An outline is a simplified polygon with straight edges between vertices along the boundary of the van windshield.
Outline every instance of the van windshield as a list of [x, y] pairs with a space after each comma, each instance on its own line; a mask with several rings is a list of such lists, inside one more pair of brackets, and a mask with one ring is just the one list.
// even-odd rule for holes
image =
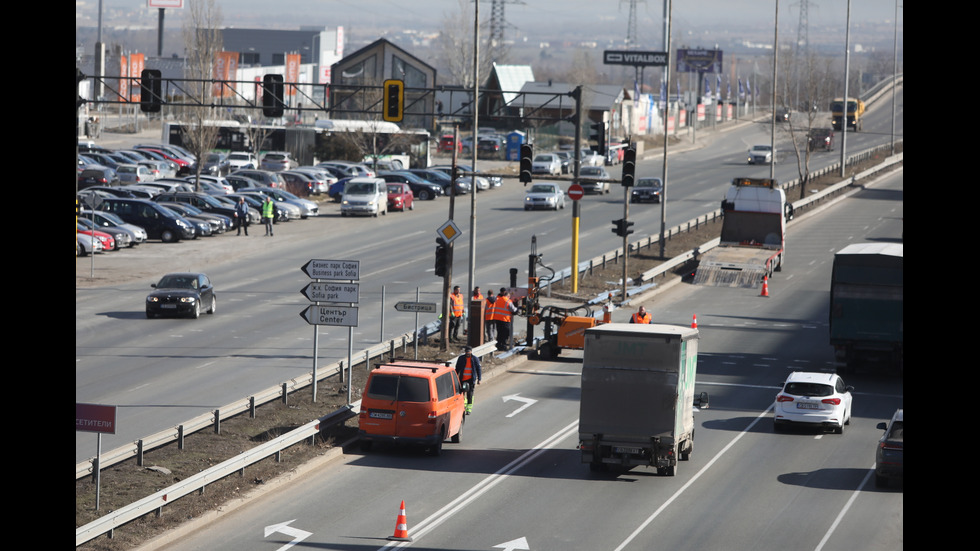
[[372, 193], [375, 191], [375, 184], [371, 183], [349, 183], [346, 192], [350, 194], [357, 195], [364, 195]]
[[429, 382], [427, 378], [393, 375], [375, 374], [367, 391], [367, 396], [371, 398], [394, 401], [415, 402], [430, 402]]

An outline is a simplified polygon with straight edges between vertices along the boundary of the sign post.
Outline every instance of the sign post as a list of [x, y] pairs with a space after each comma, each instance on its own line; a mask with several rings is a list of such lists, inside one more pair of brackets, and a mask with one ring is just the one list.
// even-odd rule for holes
[[[347, 363], [348, 375], [347, 381], [348, 393], [347, 404], [351, 401], [351, 383], [353, 327], [358, 326], [359, 275], [359, 261], [349, 260], [324, 260], [312, 259], [300, 268], [306, 275], [315, 280], [335, 280], [333, 281], [313, 281], [300, 291], [305, 297], [314, 303], [302, 311], [300, 316], [314, 327], [314, 343], [312, 387], [313, 391], [312, 401], [316, 402], [317, 389], [318, 325], [348, 326], [348, 359]], [[343, 381], [343, 370], [341, 376]]]
[[579, 223], [580, 216], [579, 211], [579, 202], [584, 196], [584, 190], [581, 185], [577, 183], [573, 183], [568, 190], [568, 196], [573, 200], [572, 211], [572, 255], [571, 270], [572, 294], [577, 293], [578, 277], [578, 245]]
[[93, 469], [93, 475], [96, 486], [96, 496], [95, 511], [100, 510], [100, 482], [101, 460], [101, 433], [115, 434], [116, 420], [116, 406], [82, 403], [76, 403], [76, 431], [91, 432], [97, 432], [97, 447]]

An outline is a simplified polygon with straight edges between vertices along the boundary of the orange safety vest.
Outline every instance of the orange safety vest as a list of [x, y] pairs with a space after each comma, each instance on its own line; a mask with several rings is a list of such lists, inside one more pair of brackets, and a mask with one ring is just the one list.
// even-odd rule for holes
[[464, 382], [471, 380], [473, 378], [472, 365], [472, 359], [468, 356], [465, 361], [463, 372], [461, 377], [461, 381]]
[[492, 316], [493, 308], [496, 297], [486, 298], [486, 303], [484, 317], [485, 321], [490, 321], [493, 319]]
[[452, 317], [462, 317], [464, 310], [464, 302], [462, 294], [451, 294], [450, 299], [452, 302], [452, 307], [451, 311]]
[[646, 313], [641, 317], [638, 312], [632, 315], [632, 322], [636, 324], [650, 324], [652, 318], [649, 312]]
[[491, 317], [490, 319], [499, 321], [510, 322], [511, 320], [511, 313], [510, 306], [512, 303], [510, 299], [506, 296], [502, 297], [498, 295], [496, 300], [491, 308]]

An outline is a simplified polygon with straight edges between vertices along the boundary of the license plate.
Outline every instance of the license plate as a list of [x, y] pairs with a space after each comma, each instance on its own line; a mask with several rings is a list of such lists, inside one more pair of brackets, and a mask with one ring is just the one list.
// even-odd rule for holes
[[163, 309], [176, 309], [177, 306], [174, 304], [164, 304], [160, 306]]
[[808, 409], [813, 410], [820, 409], [819, 405], [815, 403], [802, 402], [798, 402], [797, 404], [797, 408], [800, 409]]
[[641, 454], [641, 448], [631, 447], [614, 447], [614, 452], [616, 453]]
[[389, 420], [393, 418], [393, 414], [388, 412], [377, 412], [373, 411], [369, 413], [369, 418], [382, 419], [389, 419]]

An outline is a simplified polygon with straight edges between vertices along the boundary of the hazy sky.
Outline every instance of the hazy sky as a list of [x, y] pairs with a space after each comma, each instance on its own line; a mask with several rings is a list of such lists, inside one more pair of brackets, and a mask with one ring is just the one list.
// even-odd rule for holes
[[[406, 28], [438, 28], [446, 12], [456, 12], [461, 4], [469, 14], [473, 11], [473, 1], [445, 0], [274, 0], [218, 0], [226, 26], [254, 26], [256, 21], [266, 20], [270, 25], [359, 25], [402, 26]], [[553, 31], [562, 27], [588, 23], [600, 28], [626, 29], [630, 0], [505, 0], [504, 11], [507, 22], [518, 30], [533, 36], [538, 28]], [[770, 22], [774, 19], [775, 0], [675, 0], [673, 10], [675, 21], [686, 25], [757, 22]], [[894, 17], [896, 0], [851, 0], [851, 21], [889, 21]], [[812, 0], [808, 8], [811, 25], [844, 24], [848, 0]], [[147, 8], [147, 0], [103, 0], [104, 9], [133, 12], [134, 25], [156, 25], [157, 9]], [[660, 25], [663, 0], [637, 0], [638, 33], [643, 34], [643, 26]], [[801, 0], [780, 0], [780, 21], [794, 29], [798, 21]], [[76, 20], [94, 21], [100, 0], [76, 0]], [[480, 4], [481, 19], [490, 16], [491, 0], [482, 0]], [[179, 10], [167, 10], [167, 18], [180, 19]]]

